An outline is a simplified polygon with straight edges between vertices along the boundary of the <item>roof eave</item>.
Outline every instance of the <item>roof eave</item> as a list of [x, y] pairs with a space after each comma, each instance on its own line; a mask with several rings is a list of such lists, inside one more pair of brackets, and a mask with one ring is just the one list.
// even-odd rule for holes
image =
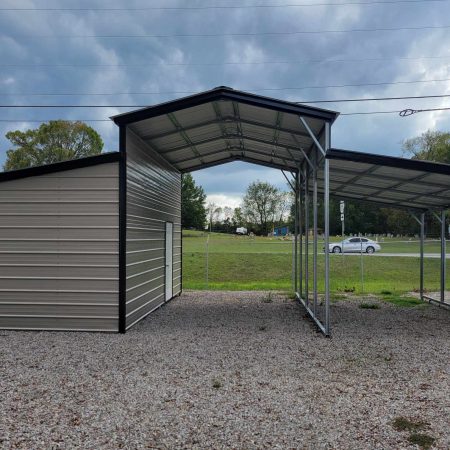
[[326, 159], [343, 160], [391, 167], [393, 167], [411, 170], [449, 175], [450, 175], [450, 165], [446, 164], [423, 160], [419, 160], [375, 154], [332, 148], [327, 151]]
[[185, 97], [145, 108], [144, 108], [110, 117], [118, 126], [122, 126], [184, 109], [201, 105], [209, 102], [222, 100], [235, 101], [258, 107], [266, 108], [287, 113], [301, 115], [327, 121], [331, 123], [335, 121], [339, 114], [338, 112], [290, 102], [236, 90], [226, 87], [222, 87]]
[[117, 162], [120, 160], [120, 152], [110, 152], [88, 157], [65, 161], [44, 165], [9, 171], [0, 172], [0, 182], [42, 175], [87, 167], [106, 163]]

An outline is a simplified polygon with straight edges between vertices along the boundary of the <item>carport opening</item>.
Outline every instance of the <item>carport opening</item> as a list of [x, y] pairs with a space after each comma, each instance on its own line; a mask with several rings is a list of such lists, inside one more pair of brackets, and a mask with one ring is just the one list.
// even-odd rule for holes
[[[338, 116], [336, 112], [241, 92], [223, 86], [203, 93], [113, 117], [120, 128], [122, 154], [128, 157], [127, 170], [134, 170], [134, 182], [146, 184], [140, 164], [145, 164], [146, 155], [151, 155], [156, 165], [147, 169], [160, 174], [171, 172], [176, 186], [179, 174], [222, 165], [229, 162], [242, 161], [282, 170], [294, 194], [294, 232], [292, 251], [292, 284], [295, 296], [325, 336], [330, 334], [330, 256], [329, 249], [330, 197], [334, 196], [346, 200], [375, 203], [391, 207], [397, 207], [410, 211], [418, 222], [421, 230], [420, 273], [420, 297], [425, 299], [423, 246], [425, 213], [439, 214], [442, 223], [441, 242], [441, 295], [440, 304], [444, 305], [446, 271], [445, 258], [445, 212], [449, 203], [450, 166], [336, 149], [331, 149], [331, 126]], [[318, 276], [323, 273], [323, 298], [320, 297], [321, 281]], [[322, 226], [324, 254], [318, 235]], [[126, 286], [122, 286], [122, 305], [126, 304], [125, 298]], [[122, 249], [122, 266], [126, 264], [126, 249]], [[130, 160], [129, 145], [135, 150], [134, 160]], [[168, 184], [167, 195], [173, 197]]]
[[[199, 170], [191, 173], [199, 186], [206, 183], [211, 187], [206, 191], [208, 198], [206, 203], [209, 209], [206, 228], [202, 230], [183, 229], [183, 246], [184, 256], [183, 285], [185, 289], [217, 289], [278, 291], [293, 292], [292, 277], [292, 266], [294, 235], [294, 195], [291, 188], [292, 176], [288, 172], [286, 179], [281, 170], [245, 162], [232, 162], [217, 167]], [[254, 182], [266, 182], [278, 189], [278, 193], [271, 193], [270, 201], [265, 198], [251, 198], [250, 207], [243, 207], [243, 198], [248, 186]]]

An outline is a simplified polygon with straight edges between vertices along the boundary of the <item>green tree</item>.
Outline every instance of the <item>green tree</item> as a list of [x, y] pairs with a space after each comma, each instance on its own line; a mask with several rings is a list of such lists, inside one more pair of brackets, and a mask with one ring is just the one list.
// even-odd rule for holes
[[450, 163], [450, 133], [446, 132], [428, 130], [421, 135], [410, 139], [405, 140], [402, 144], [402, 148], [405, 155], [409, 155], [414, 159], [428, 160], [445, 163]]
[[243, 200], [242, 211], [248, 222], [256, 224], [259, 229], [259, 232], [264, 235], [270, 231], [275, 221], [278, 217], [283, 193], [274, 186], [266, 182], [258, 181], [249, 184]]
[[187, 173], [182, 175], [182, 208], [181, 210], [182, 228], [193, 228], [203, 230], [207, 220], [207, 215], [205, 206], [206, 194], [201, 186], [197, 186], [191, 174]]
[[57, 120], [44, 123], [37, 128], [25, 131], [16, 130], [6, 133], [6, 138], [11, 142], [14, 147], [6, 151], [7, 158], [4, 166], [4, 170], [13, 170], [54, 163], [67, 160], [76, 159], [101, 153], [103, 148], [103, 142], [100, 136], [93, 128], [82, 122], [72, 122], [61, 120]]
[[235, 227], [241, 227], [247, 224], [246, 223], [246, 222], [242, 212], [242, 209], [239, 207], [235, 207], [237, 208], [234, 208], [232, 220], [234, 228]]

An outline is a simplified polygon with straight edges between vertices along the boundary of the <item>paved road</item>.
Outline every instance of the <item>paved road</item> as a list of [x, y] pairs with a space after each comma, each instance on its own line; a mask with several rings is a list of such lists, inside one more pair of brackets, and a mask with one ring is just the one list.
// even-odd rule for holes
[[[408, 257], [419, 258], [421, 254], [417, 253], [391, 253], [381, 252], [378, 252], [368, 255], [364, 253], [362, 254], [367, 256], [392, 257]], [[424, 256], [426, 258], [440, 258], [440, 254], [438, 253], [425, 253]], [[360, 256], [360, 253], [345, 253], [345, 256]], [[446, 259], [450, 259], [450, 254], [446, 254]], [[342, 258], [342, 254], [338, 254], [335, 256], [341, 256]]]

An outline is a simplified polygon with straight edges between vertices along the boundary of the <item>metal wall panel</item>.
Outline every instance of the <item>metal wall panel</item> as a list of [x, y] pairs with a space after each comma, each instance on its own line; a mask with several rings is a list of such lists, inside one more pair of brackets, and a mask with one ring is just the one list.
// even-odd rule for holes
[[21, 329], [118, 331], [118, 163], [114, 162], [9, 181], [0, 182], [0, 328]]
[[126, 149], [127, 153], [127, 250], [126, 317], [126, 329], [132, 326], [164, 302], [165, 282], [165, 222], [172, 222], [174, 226], [173, 258], [174, 262], [173, 283], [173, 296], [177, 295], [181, 290], [181, 270], [177, 270], [181, 264], [181, 175], [131, 130], [127, 129]]

